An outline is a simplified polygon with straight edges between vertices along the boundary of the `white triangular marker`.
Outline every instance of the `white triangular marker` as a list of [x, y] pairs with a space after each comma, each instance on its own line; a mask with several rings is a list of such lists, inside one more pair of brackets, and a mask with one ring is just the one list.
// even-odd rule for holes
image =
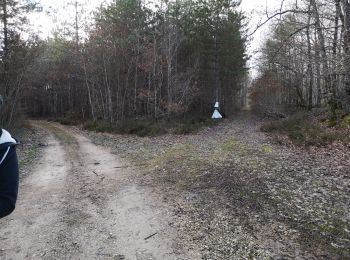
[[215, 109], [213, 115], [212, 114], [212, 119], [222, 119], [223, 117], [222, 116], [217, 109]]

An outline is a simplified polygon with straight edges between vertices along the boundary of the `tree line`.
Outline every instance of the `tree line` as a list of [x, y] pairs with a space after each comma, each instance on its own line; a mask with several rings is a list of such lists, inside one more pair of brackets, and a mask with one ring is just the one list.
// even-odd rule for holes
[[35, 9], [34, 3], [11, 0], [0, 0], [1, 35], [0, 70], [1, 79], [0, 93], [5, 101], [1, 109], [1, 117], [4, 122], [12, 119], [14, 113], [24, 113], [31, 116], [56, 117], [69, 115], [86, 120], [102, 121], [112, 123], [130, 118], [170, 118], [182, 115], [188, 112], [209, 115], [214, 103], [219, 100], [226, 114], [232, 113], [240, 104], [242, 90], [247, 73], [246, 36], [243, 12], [238, 11], [239, 1], [219, 0], [196, 0], [160, 1], [158, 6], [152, 8], [140, 0], [118, 0], [102, 5], [95, 11], [92, 23], [83, 19], [82, 10], [76, 1], [72, 6], [75, 10], [75, 18], [68, 27], [55, 31], [51, 38], [44, 40], [34, 35], [25, 39], [20, 37], [25, 19], [26, 12]]
[[301, 0], [288, 3], [281, 2], [281, 9], [265, 19], [273, 22], [272, 31], [263, 47], [259, 71], [261, 75], [255, 80], [252, 96], [255, 109], [270, 112], [283, 111], [293, 108], [299, 108], [312, 109], [316, 107], [323, 107], [330, 106], [332, 110], [341, 109], [350, 112], [350, 4], [348, 0]]

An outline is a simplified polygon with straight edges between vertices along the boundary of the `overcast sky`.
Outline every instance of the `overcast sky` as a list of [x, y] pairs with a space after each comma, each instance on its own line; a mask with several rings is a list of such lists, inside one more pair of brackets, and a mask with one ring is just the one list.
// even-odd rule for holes
[[[272, 13], [275, 11], [280, 9], [281, 0], [242, 0], [241, 8], [246, 14], [249, 20], [249, 28], [251, 33], [258, 25], [258, 24], [266, 20], [266, 10], [268, 13]], [[270, 31], [269, 23], [262, 27], [253, 35], [248, 49], [248, 54], [252, 56], [249, 64], [251, 68], [251, 72], [255, 77], [256, 71], [255, 69], [259, 55], [259, 49], [268, 35]]]
[[[40, 2], [43, 8], [43, 12], [32, 14], [30, 19], [32, 24], [35, 29], [34, 32], [39, 32], [44, 37], [49, 36], [52, 31], [64, 21], [71, 24], [74, 20], [74, 5], [72, 4], [73, 0], [41, 0]], [[280, 7], [281, 0], [242, 0], [241, 8], [247, 15], [249, 23], [249, 27], [251, 31], [262, 21], [265, 19], [264, 14], [266, 10], [272, 12]], [[250, 66], [254, 67], [258, 56], [257, 52], [269, 31], [269, 26], [267, 25], [257, 31], [253, 36], [249, 47], [248, 52], [252, 57], [250, 64]], [[79, 4], [83, 5], [85, 10], [93, 10], [101, 4], [104, 0], [78, 0]], [[255, 74], [254, 69], [252, 74]]]

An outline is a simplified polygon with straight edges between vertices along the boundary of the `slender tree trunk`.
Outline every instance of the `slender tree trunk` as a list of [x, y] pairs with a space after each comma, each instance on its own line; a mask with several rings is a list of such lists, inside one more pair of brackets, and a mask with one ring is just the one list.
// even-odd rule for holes
[[113, 123], [114, 120], [113, 115], [113, 109], [112, 94], [110, 86], [109, 79], [107, 71], [106, 62], [104, 55], [103, 56], [104, 74], [105, 85], [106, 87], [106, 95], [108, 111], [108, 119], [109, 123]]
[[126, 75], [124, 88], [124, 92], [122, 102], [122, 106], [121, 119], [124, 120], [125, 118], [125, 104], [127, 100], [126, 101], [127, 95], [127, 94], [129, 87], [129, 83], [130, 73], [132, 65], [132, 62], [130, 62], [128, 66], [128, 69]]
[[325, 86], [326, 93], [327, 95], [326, 100], [329, 101], [329, 98], [334, 99], [334, 92], [333, 94], [330, 88], [330, 84], [329, 69], [326, 50], [325, 39], [323, 31], [319, 13], [318, 8], [316, 1], [317, 0], [310, 0], [310, 4], [312, 5], [315, 19], [316, 30], [317, 32], [319, 43], [319, 51], [320, 51], [322, 67], [323, 71], [323, 75]]
[[315, 46], [315, 57], [316, 75], [316, 80], [317, 98], [317, 102], [316, 100], [317, 107], [321, 107], [321, 106], [323, 103], [322, 87], [321, 82], [321, 72], [320, 57], [319, 44], [317, 40], [316, 34], [317, 34], [315, 30], [315, 37], [316, 41]]
[[[1, 3], [1, 7], [3, 11], [2, 23], [3, 25], [3, 58], [6, 62], [9, 52], [9, 41], [8, 36], [9, 32], [8, 29], [8, 17], [7, 2], [6, 0], [2, 0]], [[5, 69], [6, 72], [6, 67]], [[4, 65], [6, 66], [6, 64]]]
[[85, 84], [87, 89], [88, 95], [89, 104], [90, 106], [91, 114], [93, 121], [96, 121], [95, 110], [94, 105], [92, 101], [92, 98], [90, 84], [89, 85], [87, 74], [85, 61], [83, 61], [83, 65], [85, 80]]
[[307, 35], [308, 53], [308, 72], [309, 76], [308, 97], [309, 98], [308, 103], [308, 109], [311, 110], [313, 106], [313, 84], [314, 86], [313, 77], [313, 70], [312, 61], [311, 48], [310, 31], [311, 13], [311, 5], [309, 6], [308, 23], [306, 35]]
[[[171, 105], [172, 103], [172, 54], [173, 56], [172, 51], [172, 29], [170, 25], [169, 28], [168, 37], [167, 42], [168, 40], [167, 48], [168, 46], [167, 55], [167, 99], [168, 105]], [[170, 115], [171, 106], [168, 106], [168, 118]]]
[[340, 0], [336, 0], [336, 11], [334, 25], [334, 30], [332, 47], [333, 61], [333, 65], [332, 72], [333, 70], [332, 77], [332, 90], [334, 94], [335, 97], [337, 97], [338, 89], [337, 70], [337, 58], [338, 42], [338, 38], [339, 30], [338, 30], [340, 14], [341, 13]]
[[[153, 76], [154, 94], [154, 116], [156, 119], [157, 115], [157, 86], [158, 88], [157, 84], [156, 71], [157, 67], [157, 41], [155, 33], [154, 35], [153, 58]], [[149, 94], [150, 96], [150, 93]]]
[[3, 51], [3, 56], [2, 58], [4, 66], [4, 71], [3, 80], [5, 88], [4, 91], [5, 95], [8, 96], [9, 92], [8, 76], [9, 68], [8, 55], [9, 57], [9, 40], [8, 33], [9, 35], [8, 24], [8, 10], [7, 1], [3, 0], [1, 2], [1, 6], [3, 13], [2, 21], [3, 27], [3, 47], [2, 45]]
[[135, 69], [134, 86], [134, 97], [133, 108], [135, 115], [137, 111], [137, 95], [138, 77], [138, 72], [139, 54], [139, 50], [140, 40], [138, 35], [137, 45], [137, 49], [135, 65]]

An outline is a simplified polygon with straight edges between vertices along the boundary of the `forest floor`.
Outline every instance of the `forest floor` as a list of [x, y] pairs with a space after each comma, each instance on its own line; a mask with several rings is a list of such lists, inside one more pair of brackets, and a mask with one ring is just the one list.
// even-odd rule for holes
[[146, 138], [81, 131], [78, 127], [64, 127], [53, 123], [33, 122], [47, 137], [45, 145], [41, 146], [41, 155], [22, 182], [20, 198], [16, 212], [8, 218], [0, 221], [0, 258], [9, 259], [34, 258], [141, 259], [350, 259], [350, 146], [335, 144], [325, 147], [300, 147], [276, 144], [272, 138], [259, 130], [264, 122], [248, 113], [244, 113], [213, 127], [204, 129], [197, 134], [183, 136], [170, 134], [158, 137]]

